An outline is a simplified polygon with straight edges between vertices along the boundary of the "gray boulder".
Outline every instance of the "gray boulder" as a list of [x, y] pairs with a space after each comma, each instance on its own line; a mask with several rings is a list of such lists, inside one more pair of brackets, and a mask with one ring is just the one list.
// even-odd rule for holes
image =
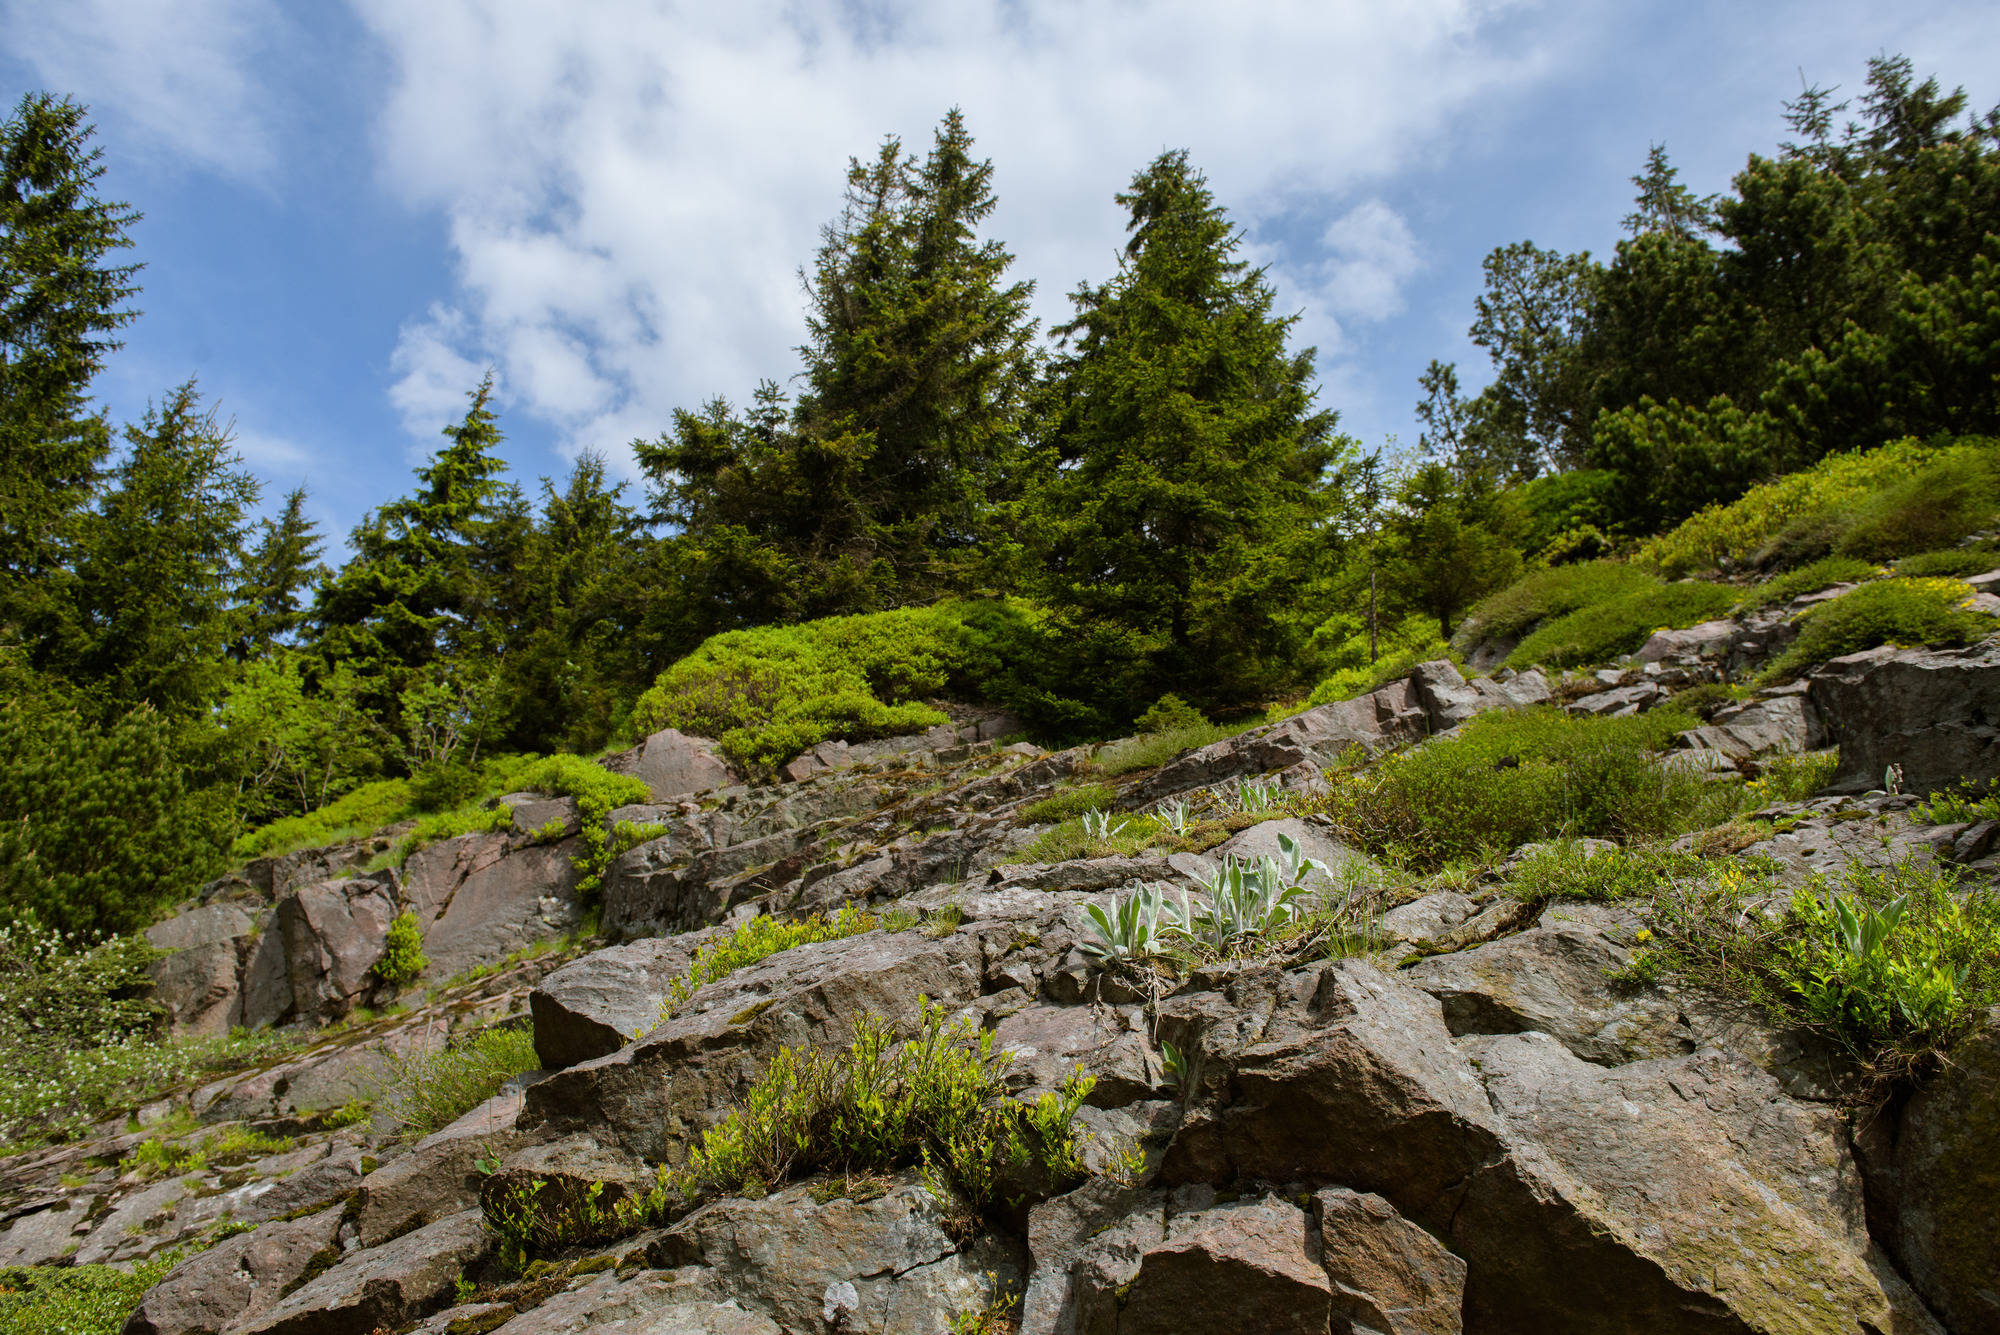
[[639, 940], [594, 952], [548, 975], [530, 995], [536, 1049], [545, 1070], [557, 1070], [613, 1053], [649, 1032], [659, 1023], [663, 1006], [674, 982], [686, 972], [697, 947], [711, 932]]
[[601, 763], [605, 769], [639, 778], [646, 783], [656, 803], [738, 782], [738, 775], [712, 742], [668, 728], [650, 735], [639, 747], [605, 758]]
[[240, 981], [242, 969], [256, 935], [256, 921], [239, 904], [214, 902], [171, 917], [147, 929], [144, 935], [153, 948], [166, 953], [150, 965], [154, 981], [153, 998], [166, 1007], [169, 1022], [180, 1032], [220, 1035], [241, 1022]]
[[414, 853], [403, 868], [402, 888], [408, 903], [424, 925], [424, 946], [431, 978], [450, 978], [476, 967], [497, 963], [524, 946], [558, 937], [577, 923], [580, 911], [576, 901], [572, 843], [527, 844], [502, 833], [482, 833], [440, 841]]
[[1336, 1324], [1344, 1320], [1349, 1331], [1376, 1331], [1383, 1335], [1461, 1335], [1466, 1265], [1433, 1236], [1402, 1217], [1383, 1197], [1330, 1187], [1313, 1196], [1323, 1263], [1333, 1287], [1332, 1303]]
[[335, 1207], [295, 1221], [270, 1222], [249, 1233], [236, 1234], [180, 1263], [146, 1294], [124, 1326], [124, 1335], [215, 1335], [244, 1327], [275, 1308], [285, 1290], [334, 1249], [342, 1218], [341, 1208]]
[[389, 925], [398, 908], [387, 883], [357, 878], [327, 881], [301, 888], [278, 903], [274, 915], [274, 930], [283, 947], [285, 972], [294, 1014], [308, 1017], [333, 1018], [346, 1013], [373, 984], [370, 971], [383, 954]]
[[354, 1252], [250, 1319], [232, 1324], [223, 1335], [342, 1335], [398, 1327], [444, 1304], [464, 1270], [487, 1254], [492, 1244], [478, 1209], [457, 1213], [371, 1249]]
[[350, 1209], [361, 1246], [370, 1246], [478, 1204], [483, 1177], [475, 1166], [477, 1160], [503, 1157], [518, 1150], [527, 1139], [513, 1126], [524, 1101], [518, 1085], [503, 1091], [361, 1178]]
[[2000, 644], [1991, 640], [1966, 649], [1903, 649], [1886, 646], [1831, 660], [1809, 678], [1809, 700], [1840, 752], [1840, 766], [1832, 787], [1837, 791], [1863, 791], [1881, 786], [1888, 765], [1901, 764], [1905, 791], [1927, 793], [1967, 782], [1982, 782], [2000, 776]]

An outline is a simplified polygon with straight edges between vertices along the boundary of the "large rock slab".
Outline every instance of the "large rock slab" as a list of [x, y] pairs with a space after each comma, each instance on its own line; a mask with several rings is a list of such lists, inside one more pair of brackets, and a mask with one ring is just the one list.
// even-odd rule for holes
[[521, 947], [560, 936], [579, 921], [572, 843], [527, 844], [502, 833], [478, 833], [441, 841], [414, 853], [404, 867], [402, 882], [405, 897], [423, 925], [429, 977], [450, 978], [476, 967], [498, 963]]
[[855, 1198], [814, 1183], [792, 1187], [760, 1200], [725, 1200], [703, 1207], [672, 1227], [649, 1251], [658, 1263], [703, 1265], [714, 1272], [713, 1283], [747, 1309], [768, 1313], [784, 1331], [812, 1332], [829, 1329], [885, 1334], [946, 1329], [956, 1314], [980, 1306], [995, 1286], [1017, 1288], [1025, 1265], [1013, 1246], [990, 1238], [963, 1252], [947, 1230], [944, 1210], [910, 1173]]
[[1893, 1202], [1888, 1241], [1914, 1286], [1956, 1332], [2000, 1332], [2000, 1007], [1988, 1012], [1984, 1026], [1952, 1053], [1950, 1062], [1910, 1099], [1901, 1117], [1893, 1153]]
[[146, 1294], [124, 1326], [124, 1335], [216, 1335], [248, 1325], [277, 1306], [284, 1291], [334, 1247], [342, 1218], [342, 1209], [335, 1207], [299, 1220], [268, 1223], [249, 1233], [236, 1234], [180, 1263]]
[[478, 1209], [457, 1213], [379, 1246], [351, 1254], [252, 1319], [233, 1325], [225, 1335], [358, 1335], [385, 1327], [392, 1329], [445, 1304], [463, 1270], [486, 1255], [492, 1244]]
[[1383, 1197], [1330, 1187], [1312, 1198], [1319, 1229], [1321, 1260], [1333, 1285], [1332, 1305], [1337, 1320], [1344, 1319], [1354, 1331], [1377, 1331], [1384, 1335], [1461, 1335], [1465, 1264], [1430, 1234], [1405, 1219]]
[[282, 947], [293, 1013], [305, 1017], [332, 1018], [346, 1013], [373, 984], [370, 970], [383, 954], [389, 925], [398, 909], [389, 884], [356, 878], [327, 881], [301, 888], [277, 904], [273, 926]]
[[478, 1160], [504, 1157], [520, 1148], [528, 1139], [514, 1128], [524, 1099], [517, 1085], [503, 1091], [363, 1177], [358, 1185], [351, 1211], [358, 1238], [363, 1246], [376, 1246], [392, 1237], [477, 1205], [484, 1178], [475, 1165]]
[[1311, 1218], [1295, 1204], [1269, 1195], [1168, 1215], [1162, 1235], [1136, 1251], [1123, 1268], [1089, 1276], [1077, 1297], [1076, 1335], [1181, 1335], [1185, 1332], [1239, 1330], [1288, 1335], [1321, 1335], [1328, 1330], [1332, 1307], [1332, 1285], [1317, 1258], [1318, 1242]]
[[1884, 772], [1891, 763], [1902, 765], [1904, 790], [1921, 793], [2000, 777], [2000, 645], [1991, 640], [1969, 648], [1952, 650], [1903, 649], [1886, 646], [1831, 660], [1809, 678], [1809, 700], [1841, 755], [1833, 787], [1836, 791], [1863, 791], [1881, 786]]
[[536, 1049], [545, 1070], [556, 1070], [610, 1054], [648, 1033], [659, 1023], [663, 1006], [675, 981], [686, 972], [696, 950], [709, 933], [695, 933], [666, 938], [643, 939], [594, 952], [548, 975], [530, 995]]
[[220, 1034], [241, 1023], [240, 982], [242, 969], [256, 934], [256, 920], [238, 904], [213, 903], [175, 915], [147, 929], [144, 935], [153, 948], [167, 953], [150, 965], [154, 983], [153, 998], [166, 1008], [168, 1021], [181, 1033]]
[[1679, 735], [1678, 746], [1722, 752], [1737, 762], [1774, 752], [1803, 753], [1810, 745], [1814, 729], [1807, 711], [1807, 701], [1795, 692], [1768, 695], [1715, 710], [1710, 723]]
[[639, 747], [607, 757], [601, 763], [606, 769], [638, 778], [647, 784], [654, 802], [663, 802], [689, 794], [737, 783], [739, 776], [712, 741], [668, 728], [649, 735]]
[[1410, 678], [1425, 712], [1430, 732], [1445, 732], [1492, 708], [1517, 709], [1547, 702], [1551, 697], [1550, 687], [1541, 672], [1532, 670], [1512, 676], [1504, 682], [1481, 676], [1468, 681], [1449, 660], [1441, 659], [1418, 664]]
[[796, 1048], [850, 1043], [861, 1015], [876, 1015], [901, 1035], [915, 1032], [922, 997], [957, 1007], [981, 995], [981, 941], [969, 932], [936, 940], [916, 932], [876, 932], [784, 951], [700, 989], [685, 1011], [615, 1054], [572, 1066], [528, 1088], [522, 1128], [547, 1127], [552, 1134], [587, 1129], [650, 1161], [679, 1162], [687, 1142], [719, 1118], [781, 1045]]
[[1372, 751], [1417, 741], [1429, 733], [1429, 718], [1413, 680], [1405, 678], [1363, 696], [1310, 709], [1282, 721], [1200, 748], [1172, 761], [1125, 795], [1129, 805], [1239, 776], [1285, 769], [1306, 760], [1328, 765], [1352, 745]]

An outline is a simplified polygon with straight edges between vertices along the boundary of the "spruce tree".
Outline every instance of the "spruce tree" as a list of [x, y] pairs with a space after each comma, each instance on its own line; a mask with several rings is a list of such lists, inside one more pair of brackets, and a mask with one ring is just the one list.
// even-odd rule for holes
[[140, 215], [95, 193], [104, 170], [82, 105], [44, 93], [29, 93], [0, 130], [0, 632], [36, 639], [59, 633], [79, 522], [94, 493], [111, 442], [108, 424], [86, 406], [87, 387], [117, 342], [113, 335], [137, 314], [127, 307], [139, 265], [113, 263], [116, 253], [132, 245], [128, 230]]
[[1210, 705], [1242, 700], [1277, 683], [1295, 659], [1303, 627], [1288, 605], [1311, 574], [1327, 504], [1326, 474], [1341, 452], [1333, 413], [1313, 409], [1312, 351], [1288, 352], [1285, 338], [1296, 318], [1272, 315], [1273, 292], [1262, 273], [1237, 258], [1243, 239], [1181, 150], [1162, 155], [1116, 198], [1130, 210], [1129, 241], [1114, 279], [1073, 293], [1076, 318], [1058, 331], [1065, 344], [1052, 369], [1044, 479], [1034, 506], [1051, 537], [1046, 595], [1076, 618], [1128, 632], [1152, 665], [1154, 684]]
[[235, 651], [239, 660], [265, 653], [280, 644], [289, 642], [305, 621], [307, 594], [328, 572], [319, 562], [325, 548], [316, 524], [303, 510], [307, 493], [302, 486], [289, 492], [277, 517], [259, 521], [257, 545], [245, 554], [242, 577], [243, 621]]

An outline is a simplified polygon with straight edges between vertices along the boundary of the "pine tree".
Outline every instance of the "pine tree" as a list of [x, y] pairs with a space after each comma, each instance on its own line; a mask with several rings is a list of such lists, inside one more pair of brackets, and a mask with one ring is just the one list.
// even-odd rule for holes
[[77, 570], [80, 640], [65, 667], [114, 713], [148, 702], [170, 721], [194, 720], [212, 708], [227, 687], [227, 654], [239, 625], [239, 559], [249, 511], [259, 489], [230, 445], [230, 431], [202, 401], [191, 380], [175, 389], [138, 424], [126, 428], [126, 452], [110, 474], [109, 489], [83, 530], [84, 553]]
[[316, 650], [330, 662], [346, 662], [382, 683], [383, 698], [400, 691], [406, 675], [448, 656], [483, 649], [492, 637], [492, 625], [475, 615], [494, 597], [489, 580], [501, 562], [490, 554], [496, 538], [516, 529], [508, 504], [510, 491], [499, 479], [506, 466], [495, 452], [502, 437], [489, 405], [493, 388], [490, 374], [470, 395], [470, 407], [461, 421], [443, 431], [449, 443], [416, 472], [418, 486], [412, 495], [386, 503], [366, 516], [350, 537], [356, 555], [319, 589], [312, 615]]
[[1156, 690], [1170, 689], [1209, 705], [1240, 700], [1266, 688], [1295, 658], [1300, 626], [1289, 615], [1288, 600], [1311, 574], [1318, 522], [1326, 509], [1325, 473], [1339, 455], [1334, 413], [1312, 410], [1311, 351], [1287, 352], [1286, 335], [1296, 318], [1272, 315], [1274, 293], [1262, 274], [1236, 257], [1243, 241], [1183, 151], [1163, 154], [1116, 198], [1130, 210], [1129, 239], [1116, 278], [1075, 292], [1076, 318], [1058, 331], [1065, 343], [1052, 371], [1043, 490], [1033, 505], [1052, 530], [1047, 596], [1085, 621], [1112, 624], [1135, 636], [1152, 663]]
[[921, 162], [890, 137], [871, 163], [851, 162], [843, 216], [829, 228], [806, 282], [809, 308], [803, 391], [795, 404], [768, 381], [745, 416], [716, 399], [699, 412], [677, 411], [672, 434], [634, 447], [653, 484], [656, 519], [681, 530], [690, 585], [712, 600], [717, 625], [818, 616], [926, 599], [978, 582], [995, 507], [1009, 486], [1026, 398], [1033, 381], [1031, 284], [1005, 282], [1012, 257], [998, 241], [978, 239], [978, 227], [994, 209], [991, 162], [974, 160], [962, 116], [953, 109]]
[[34, 639], [58, 633], [76, 537], [110, 447], [110, 428], [86, 404], [87, 387], [117, 342], [112, 335], [137, 314], [124, 304], [136, 291], [137, 264], [112, 264], [114, 253], [131, 245], [128, 229], [140, 215], [94, 193], [103, 172], [84, 106], [43, 92], [25, 95], [0, 131], [0, 629]]
[[329, 573], [319, 561], [325, 548], [315, 522], [305, 512], [306, 490], [302, 487], [288, 492], [277, 518], [259, 521], [257, 545], [245, 554], [242, 579], [243, 624], [234, 653], [239, 660], [266, 653], [275, 646], [289, 642], [302, 625], [306, 614], [305, 595]]

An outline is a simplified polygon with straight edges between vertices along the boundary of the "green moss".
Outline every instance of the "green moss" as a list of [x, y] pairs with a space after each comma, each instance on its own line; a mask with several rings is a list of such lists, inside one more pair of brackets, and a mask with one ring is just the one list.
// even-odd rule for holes
[[0, 1267], [0, 1335], [118, 1335], [146, 1291], [189, 1254], [178, 1247], [125, 1268], [106, 1264], [72, 1266]]
[[1971, 546], [1925, 552], [1902, 558], [1896, 563], [1895, 572], [1903, 576], [1963, 577], [1985, 573], [2000, 567], [2000, 547], [1992, 543], [1981, 543]]

